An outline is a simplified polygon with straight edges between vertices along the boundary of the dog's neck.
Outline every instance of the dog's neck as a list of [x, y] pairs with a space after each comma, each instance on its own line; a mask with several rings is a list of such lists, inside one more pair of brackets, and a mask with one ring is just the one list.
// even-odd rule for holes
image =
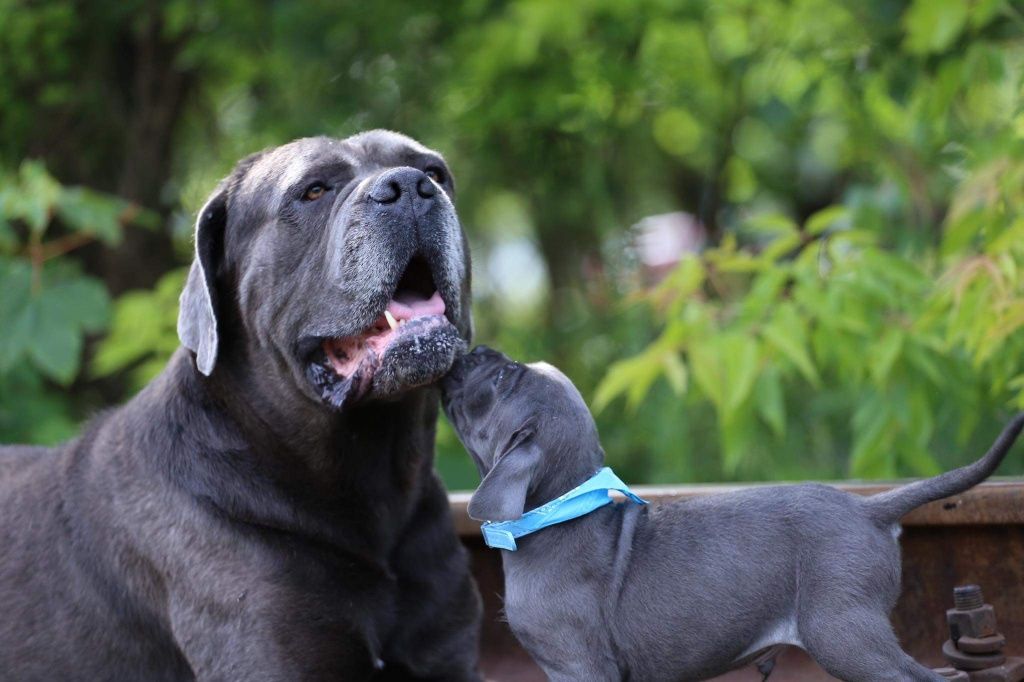
[[[501, 551], [505, 578], [506, 594], [533, 600], [539, 604], [544, 603], [546, 586], [543, 577], [551, 570], [573, 571], [580, 563], [580, 556], [590, 557], [584, 565], [600, 567], [596, 572], [588, 573], [587, 579], [602, 596], [602, 603], [612, 610], [628, 574], [628, 566], [633, 557], [633, 550], [637, 530], [647, 521], [647, 508], [632, 503], [613, 503], [568, 522], [551, 526], [516, 540], [517, 551]], [[510, 619], [515, 615], [514, 604], [505, 603]], [[605, 560], [594, 561], [593, 557], [601, 557]]]
[[[284, 367], [261, 372], [250, 371], [256, 360], [227, 356], [208, 379], [196, 377], [210, 396], [216, 400], [250, 442], [252, 449], [278, 461], [288, 458], [290, 467], [305, 469], [319, 482], [334, 484], [352, 478], [353, 468], [390, 466], [392, 457], [432, 455], [439, 400], [437, 390], [428, 388], [414, 389], [395, 399], [348, 407], [340, 411], [325, 405], [300, 387]], [[381, 451], [377, 463], [352, 461], [351, 451], [365, 452], [364, 444], [375, 444]]]
[[[332, 524], [350, 525], [355, 514], [366, 531], [367, 542], [388, 542], [387, 534], [376, 527], [400, 528], [410, 512], [422, 480], [431, 473], [438, 403], [437, 390], [419, 389], [396, 401], [358, 407], [339, 414], [299, 409], [283, 416], [267, 396], [239, 382], [219, 365], [211, 377], [200, 376], [188, 352], [180, 348], [161, 375], [134, 400], [148, 414], [161, 414], [166, 428], [180, 436], [179, 450], [162, 466], [198, 499], [209, 500], [229, 516], [286, 530], [301, 526], [312, 535], [333, 535]], [[259, 500], [260, 507], [240, 506], [247, 500]], [[270, 427], [276, 422], [290, 425], [284, 430]], [[376, 508], [378, 512], [367, 518], [368, 510]], [[211, 488], [208, 481], [218, 481], [217, 487]]]
[[524, 513], [550, 502], [587, 481], [604, 466], [604, 456], [599, 446], [595, 446], [588, 456], [580, 456], [567, 453], [550, 452], [545, 453], [546, 465], [542, 474], [535, 476], [525, 501]]
[[[603, 467], [603, 454], [598, 446], [592, 456], [564, 458], [549, 457], [549, 465], [545, 469], [547, 474], [534, 481], [526, 500], [524, 514], [556, 499], [584, 483]], [[621, 511], [634, 505], [610, 505], [598, 509], [567, 523], [587, 534], [587, 540], [603, 544], [615, 540], [607, 532], [607, 522]], [[517, 544], [524, 543], [531, 548], [526, 554], [539, 551], [543, 553], [560, 546], [568, 524], [555, 524], [517, 540]], [[502, 552], [506, 557], [525, 556], [515, 552]], [[572, 544], [580, 544], [575, 539]]]

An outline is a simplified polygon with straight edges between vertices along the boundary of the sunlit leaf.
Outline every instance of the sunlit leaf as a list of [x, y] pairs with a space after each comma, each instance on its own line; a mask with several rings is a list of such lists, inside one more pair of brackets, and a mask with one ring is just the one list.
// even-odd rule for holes
[[869, 366], [872, 379], [877, 386], [882, 387], [886, 382], [895, 362], [899, 355], [903, 345], [904, 333], [897, 328], [889, 328], [872, 348], [870, 354], [872, 361]]
[[25, 160], [19, 170], [20, 188], [12, 197], [13, 207], [9, 206], [12, 217], [22, 218], [34, 233], [43, 233], [50, 222], [51, 215], [62, 194], [62, 188], [58, 182], [50, 176], [41, 162], [32, 160]]
[[770, 368], [762, 372], [756, 382], [754, 392], [755, 407], [758, 413], [778, 437], [785, 435], [786, 425], [786, 413], [781, 378], [777, 370]]
[[820, 382], [818, 373], [810, 354], [805, 322], [801, 319], [796, 310], [791, 304], [784, 304], [779, 306], [773, 319], [763, 328], [761, 333], [769, 345], [786, 357], [811, 384], [816, 385]]
[[693, 345], [690, 350], [690, 362], [695, 380], [702, 390], [716, 405], [724, 418], [729, 418], [749, 396], [758, 372], [759, 354], [758, 344], [755, 338], [730, 332], [715, 339], [705, 340]]
[[594, 412], [600, 412], [616, 398], [626, 393], [630, 407], [635, 407], [662, 370], [662, 364], [648, 353], [619, 361], [611, 366], [595, 392], [593, 406]]
[[892, 418], [887, 402], [877, 399], [864, 401], [853, 417], [855, 439], [850, 459], [850, 469], [853, 476], [860, 478], [893, 478], [896, 474], [894, 454], [891, 449]]
[[838, 223], [846, 222], [849, 216], [849, 210], [844, 206], [830, 206], [815, 213], [808, 218], [804, 226], [805, 231], [812, 235], [818, 235], [833, 227]]
[[673, 352], [666, 352], [662, 357], [663, 369], [669, 384], [677, 395], [682, 395], [686, 392], [688, 381], [688, 372], [685, 364], [679, 356], [679, 355]]
[[959, 36], [967, 21], [970, 4], [967, 0], [915, 0], [904, 15], [903, 24], [906, 30], [906, 46], [909, 51], [917, 53], [929, 53], [940, 52], [950, 46]]

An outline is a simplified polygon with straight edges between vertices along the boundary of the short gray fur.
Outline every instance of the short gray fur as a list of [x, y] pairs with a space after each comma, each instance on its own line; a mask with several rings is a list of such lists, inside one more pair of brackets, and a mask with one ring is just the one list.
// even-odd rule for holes
[[[611, 504], [580, 518], [517, 539], [518, 551], [502, 551], [506, 582], [505, 609], [511, 629], [552, 680], [667, 681], [706, 679], [750, 662], [777, 644], [802, 646], [829, 674], [849, 682], [938, 681], [945, 679], [902, 652], [887, 618], [900, 593], [899, 517], [922, 503], [959, 493], [986, 479], [995, 469], [1024, 426], [1024, 416], [1016, 416], [984, 457], [971, 465], [873, 497], [861, 497], [819, 484], [771, 486], [646, 507], [630, 503]], [[604, 464], [595, 424], [581, 396], [569, 380], [549, 364], [519, 364], [490, 349], [480, 347], [460, 359], [444, 382], [443, 406], [483, 477], [469, 504], [469, 515], [478, 520], [507, 521], [581, 484]]]
[[[0, 681], [274, 681], [413, 679], [476, 680], [480, 605], [464, 550], [455, 533], [446, 496], [432, 466], [439, 391], [435, 384], [470, 337], [468, 253], [451, 199], [454, 190], [442, 157], [411, 139], [383, 130], [341, 139], [305, 138], [243, 159], [211, 196], [196, 220], [196, 256], [182, 297], [179, 332], [183, 344], [160, 375], [125, 405], [94, 418], [78, 439], [55, 448], [0, 447]], [[389, 348], [367, 387], [340, 380], [324, 389], [309, 380], [323, 337], [345, 337], [365, 328], [381, 315], [412, 257], [424, 259], [447, 306], [448, 324]], [[308, 186], [319, 181], [327, 188], [316, 201], [305, 201]], [[372, 196], [383, 186], [388, 200]]]

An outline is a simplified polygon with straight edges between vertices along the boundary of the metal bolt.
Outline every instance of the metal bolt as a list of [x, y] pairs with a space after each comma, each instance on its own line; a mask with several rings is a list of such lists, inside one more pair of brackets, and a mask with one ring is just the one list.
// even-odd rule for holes
[[1006, 639], [998, 632], [993, 606], [985, 603], [980, 586], [968, 585], [954, 588], [954, 608], [947, 610], [946, 615], [951, 637], [942, 646], [943, 655], [953, 667], [937, 669], [938, 673], [951, 682], [1024, 682], [1024, 658], [1016, 657], [1007, 658], [1002, 652]]
[[956, 609], [961, 610], [967, 610], [979, 608], [983, 606], [984, 602], [982, 591], [978, 585], [967, 585], [954, 588], [954, 604]]

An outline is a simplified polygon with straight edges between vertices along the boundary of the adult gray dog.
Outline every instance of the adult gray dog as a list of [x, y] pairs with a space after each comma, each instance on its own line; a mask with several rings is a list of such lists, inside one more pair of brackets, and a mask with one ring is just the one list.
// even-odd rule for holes
[[[647, 507], [628, 503], [604, 506], [586, 515], [519, 538], [517, 551], [502, 551], [506, 579], [505, 610], [513, 631], [552, 680], [691, 680], [708, 678], [754, 660], [773, 645], [790, 644], [802, 647], [831, 674], [843, 680], [871, 682], [945, 679], [912, 660], [899, 646], [887, 618], [900, 592], [899, 518], [921, 504], [964, 491], [991, 475], [1024, 426], [1024, 416], [1017, 416], [977, 463], [866, 499], [822, 485], [806, 484], [763, 488]], [[482, 347], [458, 361], [444, 384], [444, 407], [484, 479], [470, 500], [469, 514], [477, 520], [502, 521], [515, 518], [574, 489], [602, 467], [603, 455], [594, 423], [580, 395], [568, 379], [548, 364], [523, 365]]]
[[452, 204], [452, 179], [440, 155], [395, 132], [374, 131], [344, 139], [300, 139], [242, 160], [201, 209], [196, 226], [196, 256], [180, 301], [179, 334], [183, 343], [162, 374], [126, 405], [93, 419], [80, 438], [55, 449], [16, 447], [0, 450], [0, 678], [7, 680], [247, 680], [476, 679], [479, 602], [432, 459], [439, 390], [431, 384], [446, 372], [470, 335], [468, 251]]

